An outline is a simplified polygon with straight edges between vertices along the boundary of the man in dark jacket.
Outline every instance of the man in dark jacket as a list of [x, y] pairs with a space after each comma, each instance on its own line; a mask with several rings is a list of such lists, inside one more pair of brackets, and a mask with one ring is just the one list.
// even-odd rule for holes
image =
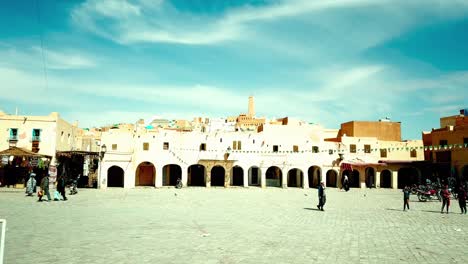
[[467, 192], [466, 193], [465, 188], [463, 185], [459, 187], [458, 194], [459, 205], [461, 210], [461, 214], [466, 214], [467, 212], [466, 204]]
[[[41, 182], [40, 186], [43, 193], [43, 195], [47, 195], [48, 201], [51, 201], [51, 198], [49, 190], [49, 179], [48, 175], [44, 175], [44, 176]], [[42, 202], [42, 196], [40, 196], [38, 201]]]
[[63, 176], [62, 175], [58, 177], [57, 182], [57, 190], [61, 195], [62, 196], [64, 201], [68, 200], [67, 199], [66, 197], [65, 186], [65, 180]]
[[318, 189], [318, 193], [319, 203], [317, 206], [318, 209], [322, 211], [324, 211], [323, 206], [325, 205], [326, 201], [325, 188], [324, 183], [322, 180]]

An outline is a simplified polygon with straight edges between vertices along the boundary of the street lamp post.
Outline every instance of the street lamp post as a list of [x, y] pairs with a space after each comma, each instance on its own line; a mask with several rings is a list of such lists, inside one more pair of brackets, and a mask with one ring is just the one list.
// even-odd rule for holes
[[99, 170], [98, 185], [98, 189], [102, 188], [101, 187], [102, 175], [102, 165], [104, 156], [107, 150], [107, 148], [105, 144], [104, 143], [101, 147], [101, 149], [99, 155], [100, 160], [99, 163]]

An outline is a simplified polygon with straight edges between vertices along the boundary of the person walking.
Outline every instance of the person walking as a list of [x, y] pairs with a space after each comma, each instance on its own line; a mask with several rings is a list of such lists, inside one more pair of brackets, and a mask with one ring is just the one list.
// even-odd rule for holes
[[411, 191], [409, 187], [408, 188], [407, 184], [403, 190], [404, 198], [404, 202], [403, 211], [406, 211], [406, 207], [409, 211], [410, 207], [409, 209], [409, 203], [410, 195]]
[[43, 179], [42, 180], [40, 185], [42, 192], [43, 195], [39, 197], [39, 202], [42, 202], [42, 197], [45, 195], [47, 195], [48, 201], [51, 201], [51, 198], [49, 190], [49, 179], [48, 175], [44, 175]]
[[36, 185], [37, 183], [35, 178], [36, 174], [35, 173], [31, 171], [30, 176], [26, 184], [26, 190], [27, 196], [33, 196], [33, 195], [35, 192]]
[[323, 206], [324, 206], [326, 202], [326, 198], [324, 182], [322, 180], [318, 189], [318, 194], [319, 204], [317, 206], [318, 209], [322, 211], [324, 211]]
[[65, 180], [63, 176], [64, 175], [60, 175], [57, 180], [57, 190], [61, 195], [64, 201], [66, 201], [67, 200], [65, 188]]
[[442, 203], [441, 213], [443, 213], [444, 208], [446, 205], [446, 210], [447, 214], [449, 213], [450, 199], [450, 191], [448, 189], [448, 185], [445, 185], [444, 189], [441, 191], [442, 201], [443, 205]]
[[350, 191], [349, 190], [349, 180], [347, 175], [345, 175], [344, 178], [343, 182], [343, 186], [346, 192]]
[[467, 212], [466, 204], [467, 192], [465, 190], [465, 186], [461, 185], [459, 188], [458, 193], [458, 197], [459, 205], [461, 210], [461, 214], [466, 214]]

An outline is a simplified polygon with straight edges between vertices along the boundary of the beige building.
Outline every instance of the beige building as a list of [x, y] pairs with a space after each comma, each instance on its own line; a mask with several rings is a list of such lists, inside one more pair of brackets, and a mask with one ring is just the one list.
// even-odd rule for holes
[[452, 176], [462, 181], [468, 181], [468, 116], [466, 115], [468, 111], [464, 109], [460, 111], [460, 114], [452, 116], [440, 118], [440, 128], [434, 129], [430, 132], [423, 132], [423, 138], [425, 149], [425, 156], [426, 160], [434, 165], [434, 172], [440, 177], [445, 178]]
[[71, 124], [62, 119], [58, 113], [54, 112], [47, 116], [10, 115], [0, 112], [0, 138], [6, 139], [0, 141], [0, 150], [8, 149], [11, 146], [22, 148], [53, 157], [52, 164], [55, 162], [55, 155], [57, 151], [66, 151], [73, 150], [76, 144], [76, 138], [83, 133], [77, 126], [77, 124]]

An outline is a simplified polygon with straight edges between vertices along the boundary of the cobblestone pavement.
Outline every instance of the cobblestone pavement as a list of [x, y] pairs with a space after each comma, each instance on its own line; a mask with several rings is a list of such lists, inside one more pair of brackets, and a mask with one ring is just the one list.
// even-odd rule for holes
[[468, 215], [459, 215], [458, 201], [452, 201], [451, 214], [440, 214], [441, 202], [419, 202], [413, 195], [410, 212], [402, 212], [403, 200], [401, 190], [361, 190], [353, 189], [348, 193], [333, 189], [327, 189], [327, 203], [324, 212], [316, 210], [317, 190], [289, 189], [229, 188], [189, 188], [180, 190], [172, 189], [121, 189], [95, 190], [81, 189], [78, 195], [70, 196], [68, 201], [37, 203], [37, 198], [25, 197], [23, 192], [0, 192], [0, 217], [8, 220], [5, 253], [5, 263], [210, 263], [439, 263], [468, 263]]

